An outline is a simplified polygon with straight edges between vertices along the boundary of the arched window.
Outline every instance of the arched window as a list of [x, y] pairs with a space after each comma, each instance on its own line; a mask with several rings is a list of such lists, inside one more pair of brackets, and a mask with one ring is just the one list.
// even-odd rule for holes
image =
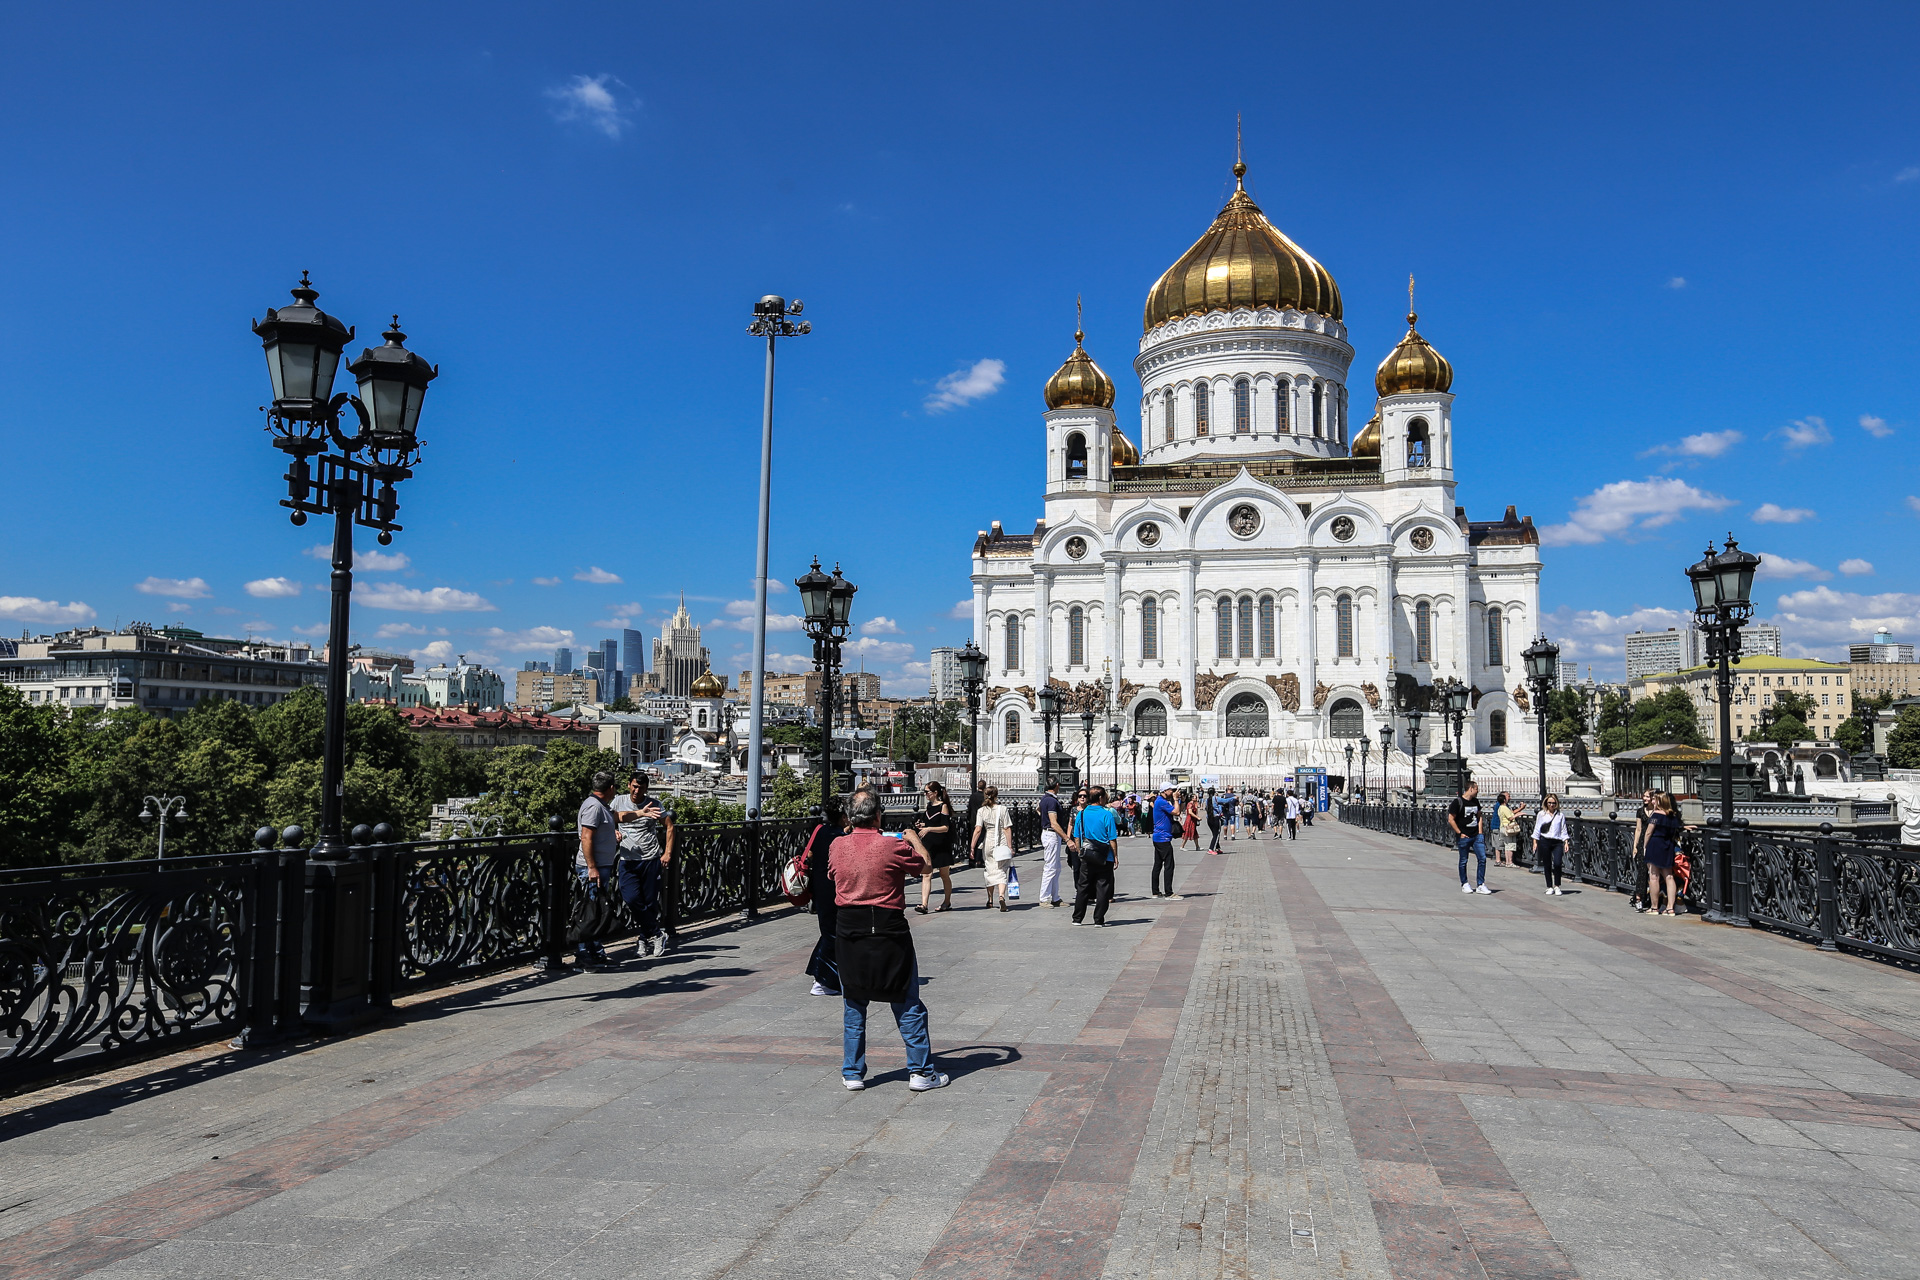
[[1222, 659], [1230, 659], [1234, 656], [1233, 643], [1233, 603], [1231, 597], [1223, 596], [1218, 599], [1216, 610], [1216, 657]]
[[1254, 626], [1253, 603], [1251, 597], [1243, 597], [1238, 604], [1238, 655], [1243, 658], [1252, 658], [1254, 654]]
[[1226, 729], [1225, 736], [1243, 738], [1264, 738], [1268, 736], [1268, 707], [1266, 702], [1259, 694], [1244, 691], [1233, 698], [1226, 709]]
[[1351, 658], [1355, 657], [1354, 644], [1354, 602], [1350, 595], [1342, 594], [1336, 598], [1336, 658]]
[[1134, 714], [1134, 733], [1141, 737], [1165, 737], [1167, 733], [1168, 716], [1165, 704], [1156, 700], [1151, 700], [1141, 704]]
[[1173, 443], [1176, 438], [1177, 414], [1177, 404], [1175, 391], [1170, 388], [1165, 391], [1164, 402], [1164, 437], [1166, 443]]
[[1290, 380], [1283, 378], [1276, 382], [1276, 430], [1281, 433], [1289, 433], [1291, 429], [1291, 400], [1294, 386]]
[[1159, 630], [1159, 603], [1154, 597], [1147, 597], [1142, 600], [1141, 611], [1141, 659], [1146, 660], [1157, 660], [1159, 656], [1158, 634]]
[[1018, 710], [1008, 710], [1004, 717], [1004, 744], [1009, 745], [1017, 744], [1020, 740], [1020, 724], [1021, 718]]
[[1252, 432], [1252, 394], [1250, 381], [1243, 376], [1234, 382], [1234, 430], [1236, 434], [1246, 434]]
[[1506, 715], [1504, 711], [1496, 710], [1489, 714], [1489, 748], [1496, 750], [1504, 748], [1508, 745]]
[[1338, 739], [1358, 739], [1365, 735], [1364, 715], [1360, 704], [1352, 699], [1342, 699], [1332, 704], [1329, 710], [1329, 736]]
[[1325, 438], [1325, 421], [1324, 416], [1325, 398], [1322, 384], [1316, 381], [1312, 389], [1312, 429], [1315, 438]]
[[1264, 658], [1272, 658], [1276, 656], [1275, 618], [1275, 602], [1272, 596], [1263, 596], [1259, 603], [1258, 623], [1259, 627], [1259, 657]]
[[1502, 620], [1501, 611], [1497, 608], [1487, 610], [1487, 666], [1496, 668], [1504, 666], [1501, 627]]
[[1209, 435], [1211, 384], [1204, 379], [1194, 384], [1194, 420], [1196, 437]]
[[1347, 438], [1348, 391], [1343, 385], [1335, 390], [1337, 407], [1336, 436], [1337, 442], [1344, 444]]
[[1429, 466], [1430, 454], [1429, 425], [1424, 418], [1415, 418], [1408, 425], [1408, 466], [1412, 468], [1423, 468]]
[[1068, 616], [1068, 666], [1082, 666], [1086, 665], [1085, 648], [1085, 616], [1083, 608], [1077, 604], [1070, 608]]
[[1084, 436], [1077, 432], [1069, 435], [1066, 441], [1066, 478], [1086, 478], [1088, 460], [1086, 440]]
[[1415, 605], [1415, 661], [1431, 663], [1432, 659], [1432, 649], [1431, 608], [1429, 602], [1421, 601]]
[[1021, 670], [1021, 620], [1017, 614], [1009, 614], [1005, 620], [1005, 645], [1004, 670], [1009, 672]]

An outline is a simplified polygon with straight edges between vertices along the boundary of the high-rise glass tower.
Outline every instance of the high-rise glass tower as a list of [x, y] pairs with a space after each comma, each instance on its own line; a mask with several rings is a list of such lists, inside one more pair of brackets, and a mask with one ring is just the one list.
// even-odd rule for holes
[[574, 670], [572, 649], [568, 647], [559, 647], [555, 649], [552, 661], [552, 670], [554, 674], [561, 675], [571, 674]]
[[625, 682], [620, 673], [620, 662], [619, 641], [612, 639], [603, 639], [600, 643], [601, 669], [607, 673], [608, 691], [602, 696], [606, 702], [625, 694]]
[[622, 631], [622, 667], [625, 680], [629, 686], [643, 675], [646, 669], [646, 662], [644, 638], [640, 631], [628, 627]]

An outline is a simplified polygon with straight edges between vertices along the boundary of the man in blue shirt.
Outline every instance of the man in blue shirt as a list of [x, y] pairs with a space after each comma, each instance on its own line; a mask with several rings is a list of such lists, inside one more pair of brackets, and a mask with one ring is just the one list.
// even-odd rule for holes
[[[1153, 896], [1179, 901], [1180, 896], [1173, 893], [1174, 850], [1173, 845], [1177, 823], [1173, 786], [1168, 783], [1154, 799], [1152, 805], [1152, 840], [1154, 855], [1152, 874]], [[1165, 889], [1161, 889], [1163, 868]]]
[[1084, 924], [1089, 900], [1094, 904], [1094, 925], [1105, 928], [1107, 910], [1113, 894], [1115, 861], [1118, 833], [1115, 815], [1108, 806], [1105, 790], [1096, 786], [1091, 789], [1088, 802], [1074, 817], [1073, 836], [1080, 867], [1079, 885], [1073, 911], [1074, 924]]

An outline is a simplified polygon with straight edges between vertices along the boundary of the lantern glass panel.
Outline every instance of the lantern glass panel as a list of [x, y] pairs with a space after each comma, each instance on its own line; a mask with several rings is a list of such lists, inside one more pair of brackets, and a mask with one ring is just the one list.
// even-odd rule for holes
[[1732, 605], [1746, 605], [1749, 601], [1758, 558], [1735, 552], [1720, 557], [1715, 575], [1720, 600]]
[[836, 574], [829, 596], [829, 606], [833, 624], [837, 626], [846, 626], [850, 618], [852, 600], [857, 588], [840, 577]]

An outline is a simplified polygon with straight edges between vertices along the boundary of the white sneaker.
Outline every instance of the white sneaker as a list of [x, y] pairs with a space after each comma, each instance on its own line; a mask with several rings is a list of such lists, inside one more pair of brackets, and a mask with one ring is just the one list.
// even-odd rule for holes
[[1167, 895], [1167, 901], [1178, 901], [1183, 900], [1183, 895], [1173, 894]]
[[1461, 891], [1464, 893], [1472, 893], [1473, 890], [1470, 884], [1462, 882]]
[[1479, 894], [1489, 895], [1493, 892], [1482, 883], [1472, 891]]
[[841, 994], [837, 991], [827, 987], [816, 981], [813, 985], [811, 991], [811, 995], [822, 996], [828, 996]]
[[949, 1075], [935, 1071], [930, 1073], [914, 1073], [910, 1075], [909, 1089], [915, 1092], [923, 1092], [946, 1087], [949, 1083]]
[[843, 1085], [849, 1091], [862, 1091], [865, 1087], [864, 1079], [860, 1078], [843, 1078]]

